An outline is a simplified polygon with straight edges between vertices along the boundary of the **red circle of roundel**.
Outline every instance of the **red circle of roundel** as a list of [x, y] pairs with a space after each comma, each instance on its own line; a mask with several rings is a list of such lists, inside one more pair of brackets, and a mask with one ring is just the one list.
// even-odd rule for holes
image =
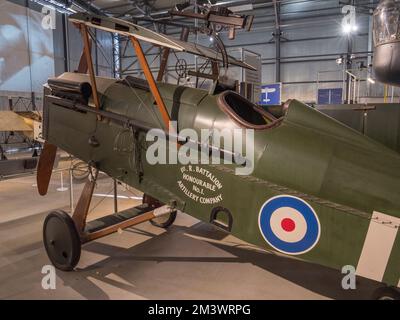
[[286, 218], [282, 220], [281, 225], [283, 230], [287, 232], [293, 232], [296, 227], [295, 223], [292, 219], [288, 218]]

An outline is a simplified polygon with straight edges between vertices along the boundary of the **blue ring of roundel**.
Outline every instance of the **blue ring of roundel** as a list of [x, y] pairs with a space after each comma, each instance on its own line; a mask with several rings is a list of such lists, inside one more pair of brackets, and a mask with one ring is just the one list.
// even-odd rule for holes
[[[311, 208], [306, 203], [299, 199], [286, 196], [278, 197], [266, 202], [263, 206], [260, 213], [260, 228], [266, 241], [274, 248], [284, 253], [291, 254], [299, 254], [304, 253], [313, 247], [319, 239], [320, 231], [319, 223], [315, 214]], [[293, 243], [286, 242], [278, 238], [271, 229], [270, 223], [270, 219], [273, 213], [278, 209], [284, 207], [290, 207], [302, 214], [307, 224], [307, 230], [305, 236], [300, 241]]]

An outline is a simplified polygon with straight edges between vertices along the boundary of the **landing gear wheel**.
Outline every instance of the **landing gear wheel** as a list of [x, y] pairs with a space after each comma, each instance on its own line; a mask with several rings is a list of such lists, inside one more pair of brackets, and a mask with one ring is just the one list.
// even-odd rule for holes
[[78, 264], [81, 253], [81, 243], [79, 235], [72, 219], [68, 214], [60, 210], [51, 212], [45, 219], [43, 229], [43, 241], [48, 256], [53, 265], [58, 269], [65, 271], [71, 271]]
[[73, 165], [71, 169], [72, 171], [72, 176], [75, 182], [85, 182], [88, 177], [90, 173], [90, 169], [88, 164], [82, 161], [79, 161], [74, 164]]
[[[149, 221], [151, 224], [157, 227], [163, 228], [167, 228], [173, 224], [175, 220], [177, 215], [177, 211], [176, 210], [172, 212], [153, 219]], [[159, 201], [158, 200], [153, 198], [148, 195], [144, 194], [143, 197], [143, 203], [144, 203], [148, 205], [153, 209], [155, 209], [162, 206], [164, 204]]]
[[378, 289], [374, 291], [372, 298], [375, 300], [400, 300], [400, 292], [399, 290], [392, 287], [381, 287], [383, 288], [378, 288]]

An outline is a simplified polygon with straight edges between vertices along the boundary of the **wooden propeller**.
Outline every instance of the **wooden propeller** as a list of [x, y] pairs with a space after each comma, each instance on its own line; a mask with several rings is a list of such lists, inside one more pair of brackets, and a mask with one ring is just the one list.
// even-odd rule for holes
[[37, 185], [39, 194], [43, 196], [47, 194], [49, 184], [56, 156], [57, 150], [57, 146], [54, 145], [47, 142], [45, 143], [40, 156], [37, 168]]

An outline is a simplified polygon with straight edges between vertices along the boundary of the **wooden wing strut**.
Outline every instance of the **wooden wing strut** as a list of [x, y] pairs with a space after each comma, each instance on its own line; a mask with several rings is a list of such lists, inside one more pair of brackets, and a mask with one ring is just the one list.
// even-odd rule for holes
[[[166, 128], [169, 129], [170, 119], [168, 112], [157, 86], [152, 73], [150, 69], [139, 41], [135, 37], [131, 36], [130, 38], [142, 69], [150, 88], [152, 94], [160, 110], [162, 118]], [[84, 237], [85, 231], [86, 221], [96, 181], [98, 173], [97, 169], [94, 178], [94, 179], [87, 182], [83, 190], [75, 210], [72, 218], [81, 237]], [[84, 45], [84, 51], [91, 83], [92, 86], [93, 98], [96, 109], [100, 109], [100, 103], [99, 101], [90, 47], [90, 42], [88, 34], [88, 28], [85, 24], [81, 23], [80, 26], [82, 33]], [[140, 217], [136, 217], [126, 221], [93, 233], [89, 235], [86, 234], [87, 237], [86, 242], [113, 232], [120, 227], [125, 227], [144, 221], [154, 218], [153, 212], [149, 212]]]
[[134, 48], [140, 64], [155, 100], [160, 111], [165, 126], [167, 130], [169, 129], [170, 119], [167, 108], [166, 107], [157, 86], [152, 73], [150, 69], [148, 64], [141, 46], [139, 42], [135, 37], [131, 36], [130, 38]]
[[96, 108], [98, 111], [100, 107], [100, 103], [98, 95], [96, 82], [91, 53], [91, 47], [88, 34], [88, 29], [86, 25], [85, 24], [81, 24], [80, 26], [81, 28], [84, 45], [84, 52], [86, 59], [88, 69], [92, 88], [93, 96], [93, 100]]

